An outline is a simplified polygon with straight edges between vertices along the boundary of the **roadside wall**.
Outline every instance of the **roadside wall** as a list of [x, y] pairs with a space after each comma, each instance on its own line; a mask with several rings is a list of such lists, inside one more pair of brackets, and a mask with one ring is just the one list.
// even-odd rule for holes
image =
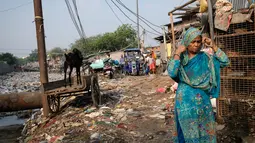
[[117, 60], [119, 61], [121, 57], [121, 55], [125, 54], [122, 52], [124, 51], [117, 51], [115, 52], [111, 52], [110, 54], [112, 59]]
[[5, 63], [0, 63], [0, 75], [12, 72], [14, 71], [14, 67], [9, 65]]
[[[119, 61], [121, 57], [121, 55], [125, 54], [122, 52], [124, 51], [117, 51], [115, 52], [111, 52], [110, 55], [113, 60], [118, 60]], [[100, 56], [98, 56], [102, 59], [106, 58], [106, 54]]]

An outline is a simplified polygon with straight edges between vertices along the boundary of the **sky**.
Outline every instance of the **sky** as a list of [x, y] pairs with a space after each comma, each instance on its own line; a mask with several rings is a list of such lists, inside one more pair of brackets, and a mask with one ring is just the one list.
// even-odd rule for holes
[[[34, 18], [34, 10], [32, 0], [1, 0], [0, 9], [0, 53], [9, 52], [18, 57], [28, 56], [32, 50], [37, 48], [36, 36]], [[47, 52], [54, 47], [69, 48], [71, 43], [75, 42], [75, 40], [79, 39], [79, 35], [71, 19], [66, 5], [64, 0], [42, 0], [44, 21], [46, 48]], [[115, 16], [104, 0], [77, 0], [77, 3], [80, 17], [85, 33], [87, 37], [114, 31], [122, 24]], [[164, 25], [170, 23], [170, 19], [167, 13], [176, 7], [188, 1], [189, 0], [139, 0], [139, 14], [151, 22], [157, 25]], [[135, 26], [137, 25], [133, 23], [120, 12], [110, 0], [107, 0], [123, 23], [127, 23]], [[157, 37], [157, 35], [146, 33], [144, 38], [146, 46], [151, 46], [160, 45], [153, 38]], [[122, 0], [123, 3], [132, 10], [136, 12], [136, 0]], [[137, 18], [120, 6], [127, 15], [136, 22]], [[146, 30], [157, 33], [151, 29], [140, 21], [141, 24]], [[154, 27], [157, 31], [162, 33], [162, 30], [156, 27]], [[140, 35], [142, 32], [140, 28]], [[21, 5], [24, 6], [17, 7]]]

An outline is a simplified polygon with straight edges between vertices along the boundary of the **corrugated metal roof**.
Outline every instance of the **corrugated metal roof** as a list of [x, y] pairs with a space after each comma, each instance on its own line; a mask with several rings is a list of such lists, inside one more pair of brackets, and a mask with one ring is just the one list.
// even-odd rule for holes
[[236, 11], [240, 9], [245, 8], [247, 3], [247, 0], [227, 0], [232, 3], [234, 11], [235, 10]]

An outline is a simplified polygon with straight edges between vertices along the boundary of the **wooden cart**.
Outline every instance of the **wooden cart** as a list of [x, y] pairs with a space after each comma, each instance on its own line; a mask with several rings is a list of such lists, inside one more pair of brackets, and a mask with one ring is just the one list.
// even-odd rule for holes
[[43, 84], [44, 92], [44, 93], [47, 97], [49, 107], [50, 111], [54, 113], [59, 111], [60, 107], [60, 99], [64, 97], [80, 95], [83, 94], [87, 96], [91, 96], [94, 106], [99, 107], [97, 106], [101, 104], [101, 98], [100, 89], [98, 81], [98, 77], [97, 74], [91, 74], [89, 75], [81, 76], [82, 82], [82, 84], [81, 85], [77, 85], [76, 80], [76, 76], [72, 78], [72, 86], [70, 87], [68, 83], [66, 87], [65, 86], [65, 82], [64, 80], [60, 80]]

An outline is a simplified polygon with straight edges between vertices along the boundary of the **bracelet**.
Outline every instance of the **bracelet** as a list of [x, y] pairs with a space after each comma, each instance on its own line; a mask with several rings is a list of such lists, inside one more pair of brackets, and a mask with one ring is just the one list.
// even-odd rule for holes
[[173, 57], [176, 55], [179, 56], [180, 59], [180, 55], [178, 54], [174, 54]]

